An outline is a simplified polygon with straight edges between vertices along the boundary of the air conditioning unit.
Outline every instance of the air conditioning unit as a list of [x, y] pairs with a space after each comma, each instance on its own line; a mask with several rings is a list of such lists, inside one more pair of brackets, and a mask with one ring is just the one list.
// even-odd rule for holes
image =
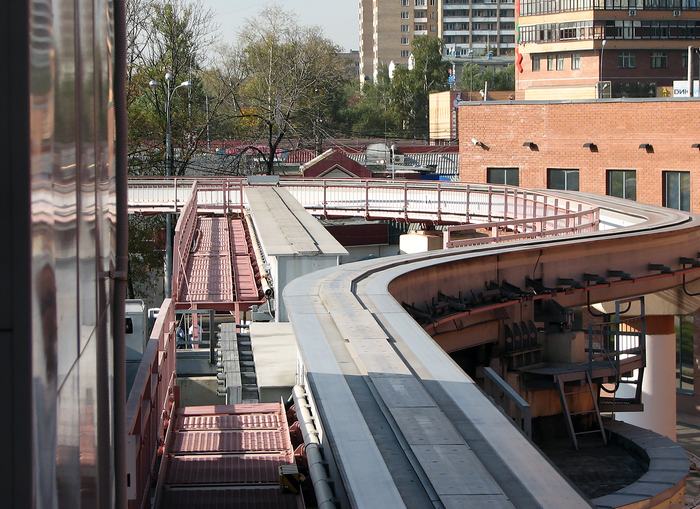
[[637, 15], [637, 13], [636, 9], [630, 9], [629, 12], [629, 16], [632, 17]]
[[674, 10], [673, 12], [673, 16], [676, 17], [680, 17], [682, 13], [682, 11], [680, 10]]

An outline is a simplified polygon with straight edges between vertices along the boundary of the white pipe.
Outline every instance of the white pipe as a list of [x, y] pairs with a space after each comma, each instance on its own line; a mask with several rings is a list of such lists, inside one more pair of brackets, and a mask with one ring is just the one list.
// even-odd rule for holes
[[264, 261], [260, 250], [260, 246], [254, 227], [250, 218], [250, 215], [247, 211], [244, 216], [247, 224], [249, 233], [251, 237], [253, 247], [260, 275], [262, 288], [266, 297], [272, 296], [273, 292], [269, 280], [269, 275], [264, 266]]
[[295, 385], [292, 392], [298, 420], [303, 436], [305, 445], [309, 471], [317, 501], [317, 507], [320, 509], [337, 509], [336, 505], [333, 501], [334, 497], [326, 471], [315, 426], [307, 403], [305, 390], [300, 385]]

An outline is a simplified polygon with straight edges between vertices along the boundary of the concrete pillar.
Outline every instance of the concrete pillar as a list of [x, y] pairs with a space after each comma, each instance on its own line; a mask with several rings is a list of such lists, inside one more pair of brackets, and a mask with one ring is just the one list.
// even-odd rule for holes
[[[646, 316], [646, 367], [642, 386], [644, 411], [640, 412], [616, 413], [616, 419], [647, 429], [676, 440], [676, 381], [675, 377], [676, 357], [676, 338], [674, 326], [674, 316]], [[621, 386], [618, 392], [619, 397], [632, 397], [634, 393], [634, 386]]]

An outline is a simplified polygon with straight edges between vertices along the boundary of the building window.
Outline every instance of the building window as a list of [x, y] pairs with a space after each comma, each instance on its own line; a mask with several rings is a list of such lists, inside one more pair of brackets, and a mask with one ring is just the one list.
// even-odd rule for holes
[[401, 0], [401, 5], [404, 6], [409, 6], [409, 0]]
[[547, 70], [550, 71], [556, 70], [555, 69], [556, 55], [548, 55], [547, 60]]
[[531, 55], [532, 69], [533, 72], [537, 72], [540, 71], [540, 55]]
[[431, 6], [435, 6], [436, 4], [436, 0], [430, 0], [429, 5]]
[[676, 383], [677, 391], [685, 393], [692, 394], [694, 390], [694, 328], [693, 315], [674, 316], [674, 325], [676, 336]]
[[636, 200], [636, 170], [607, 170], [607, 195], [623, 198], [631, 200]]
[[415, 12], [414, 10], [414, 18], [417, 19], [422, 19], [427, 18], [427, 12], [425, 11], [420, 11], [416, 10]]
[[683, 69], [687, 69], [688, 61], [688, 57], [687, 52], [683, 52], [682, 55], [682, 67]]
[[581, 68], [580, 65], [580, 53], [572, 53], [571, 56], [571, 69], [574, 70], [578, 70]]
[[421, 6], [425, 6], [426, 4], [426, 0], [415, 0], [415, 1], [414, 5], [419, 7]]
[[663, 39], [669, 37], [669, 27], [668, 22], [662, 21], [651, 21], [651, 39]]
[[437, 12], [434, 11], [430, 13], [430, 19], [437, 19]]
[[518, 168], [487, 168], [487, 183], [516, 186], [519, 186], [519, 172]]
[[409, 30], [409, 25], [401, 25], [401, 32], [408, 32]]
[[557, 70], [564, 70], [565, 62], [565, 57], [563, 54], [559, 54], [558, 56], [557, 54], [557, 61], [556, 66]]
[[426, 25], [424, 24], [415, 24], [415, 31], [422, 31], [426, 30]]
[[606, 22], [606, 38], [623, 39], [636, 39], [641, 38], [641, 21], [631, 20], [611, 20]]
[[664, 185], [664, 190], [663, 203], [665, 207], [686, 211], [690, 211], [690, 172], [674, 172], [668, 171], [663, 173]]
[[404, 58], [408, 58], [410, 54], [410, 51], [408, 50], [401, 50], [401, 57]]
[[432, 32], [436, 32], [437, 28], [436, 25], [430, 25], [430, 31]]
[[401, 19], [409, 19], [409, 12], [401, 12]]
[[403, 45], [408, 45], [409, 43], [409, 39], [406, 37], [402, 37], [400, 41], [400, 44]]
[[560, 28], [559, 32], [560, 40], [573, 39], [578, 39], [578, 31], [577, 27], [567, 27], [569, 26]]
[[579, 191], [579, 169], [562, 169], [548, 168], [548, 189], [563, 190], [568, 190]]
[[668, 64], [667, 53], [665, 52], [651, 52], [651, 68], [667, 68]]
[[622, 52], [618, 54], [618, 68], [636, 68], [636, 57], [634, 52]]

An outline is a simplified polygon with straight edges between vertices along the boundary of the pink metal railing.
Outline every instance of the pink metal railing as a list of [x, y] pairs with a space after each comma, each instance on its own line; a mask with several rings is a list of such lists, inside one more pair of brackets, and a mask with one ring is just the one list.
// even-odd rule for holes
[[176, 364], [175, 345], [176, 341], [174, 305], [172, 299], [165, 299], [161, 307], [128, 399], [126, 408], [127, 428], [127, 496], [129, 509], [138, 509], [150, 506], [150, 492], [152, 484], [158, 477], [159, 456], [167, 439], [167, 433], [173, 412], [178, 403], [179, 393], [176, 384]]
[[172, 293], [171, 297], [176, 301], [182, 290], [185, 283], [185, 272], [189, 259], [197, 222], [198, 200], [198, 184], [196, 181], [192, 184], [190, 196], [181, 213], [176, 226], [175, 233], [173, 260], [173, 268], [172, 279], [175, 283], [172, 287]]
[[[529, 238], [537, 238], [550, 236], [597, 231], [599, 223], [599, 209], [596, 209], [577, 213], [526, 219], [512, 220], [448, 227], [444, 237], [444, 248], [450, 248], [517, 240]], [[456, 240], [452, 240], [454, 234], [463, 231], [481, 229], [490, 230], [490, 236]]]
[[[594, 208], [583, 201], [569, 200], [563, 203], [561, 199], [548, 193], [507, 186], [442, 182], [339, 179], [281, 179], [278, 185], [285, 188], [312, 214], [334, 217], [360, 216], [370, 219], [391, 219], [403, 221], [448, 224], [459, 224], [530, 218], [552, 213], [561, 214], [577, 213]], [[199, 211], [225, 213], [242, 210], [246, 206], [244, 189], [247, 184], [241, 179], [199, 179], [197, 190]], [[149, 211], [173, 210], [174, 204], [164, 203], [162, 180], [130, 180], [130, 207], [134, 210]], [[184, 183], [178, 186], [178, 200], [184, 200]]]

